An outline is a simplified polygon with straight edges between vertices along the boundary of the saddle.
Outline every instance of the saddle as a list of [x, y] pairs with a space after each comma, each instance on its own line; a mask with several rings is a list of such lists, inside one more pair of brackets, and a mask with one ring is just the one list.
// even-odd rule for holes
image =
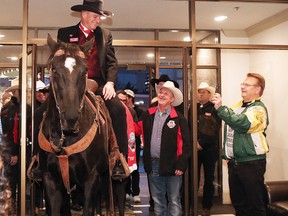
[[97, 91], [98, 87], [98, 84], [95, 80], [91, 79], [87, 79], [86, 83], [87, 91], [89, 92], [93, 92], [93, 93]]
[[[112, 126], [112, 122], [110, 117], [109, 112], [102, 98], [102, 97], [96, 95], [88, 89], [88, 92], [98, 106], [98, 109], [94, 106], [89, 98], [88, 97], [88, 101], [95, 112], [100, 112], [99, 117], [100, 117], [100, 121], [105, 124], [105, 122], [107, 122], [107, 126], [106, 126], [108, 138], [109, 147], [110, 151], [109, 156], [109, 171], [110, 175], [113, 180], [119, 180], [121, 181], [126, 178], [130, 175], [130, 172], [128, 164], [123, 154], [119, 152], [119, 147], [117, 143], [116, 136]], [[94, 82], [90, 82], [90, 87], [93, 87]], [[103, 119], [104, 116], [106, 116], [106, 119]], [[94, 81], [97, 85], [98, 88], [98, 84]]]

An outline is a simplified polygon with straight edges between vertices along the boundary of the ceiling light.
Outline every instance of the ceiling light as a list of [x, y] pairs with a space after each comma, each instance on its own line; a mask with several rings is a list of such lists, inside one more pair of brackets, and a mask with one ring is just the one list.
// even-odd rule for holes
[[183, 40], [184, 41], [188, 42], [189, 41], [191, 40], [189, 36], [188, 37], [184, 37]]
[[161, 56], [160, 59], [166, 59], [166, 57], [165, 56]]
[[0, 38], [4, 38], [5, 36], [6, 35], [0, 34]]
[[9, 58], [13, 61], [19, 60], [18, 59], [18, 57], [13, 56], [11, 57], [6, 57]]
[[153, 58], [154, 56], [154, 54], [152, 53], [148, 53], [146, 56], [149, 58]]
[[227, 16], [217, 16], [219, 17], [216, 17], [213, 19], [217, 22], [221, 22], [228, 18]]

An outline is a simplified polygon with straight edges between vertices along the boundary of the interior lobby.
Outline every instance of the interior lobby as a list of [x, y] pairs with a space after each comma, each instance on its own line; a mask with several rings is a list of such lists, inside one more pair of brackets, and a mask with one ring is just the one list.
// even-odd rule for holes
[[[288, 169], [285, 161], [288, 154], [288, 142], [285, 138], [288, 115], [285, 107], [288, 103], [285, 94], [288, 90], [288, 0], [282, 0], [205, 1], [188, 0], [104, 0], [104, 8], [112, 12], [110, 16], [103, 18], [101, 22], [101, 27], [111, 30], [113, 38], [113, 44], [118, 62], [118, 76], [115, 85], [116, 90], [131, 88], [136, 93], [136, 103], [148, 107], [155, 93], [150, 84], [151, 79], [156, 78], [163, 74], [167, 74], [172, 79], [178, 82], [184, 97], [184, 115], [188, 118], [188, 108], [192, 106], [192, 125], [197, 125], [197, 113], [195, 108], [197, 103], [197, 88], [202, 81], [216, 88], [216, 92], [221, 93], [223, 100], [223, 104], [230, 106], [241, 99], [240, 84], [249, 72], [259, 73], [266, 78], [266, 86], [262, 99], [267, 107], [270, 119], [267, 135], [270, 150], [267, 156], [267, 164], [265, 176], [265, 181], [288, 181]], [[0, 13], [0, 95], [4, 92], [15, 78], [20, 77], [22, 89], [21, 99], [33, 106], [31, 110], [22, 110], [22, 124], [25, 124], [26, 112], [34, 112], [36, 81], [41, 80], [48, 85], [50, 80], [47, 63], [50, 53], [47, 43], [47, 37], [48, 33], [56, 40], [58, 28], [78, 24], [80, 15], [70, 10], [72, 5], [80, 4], [83, 0], [71, 0], [67, 1], [51, 0], [47, 1], [41, 0], [34, 1], [24, 0], [16, 2], [9, 0], [3, 0]], [[201, 185], [198, 192], [197, 155], [197, 145], [191, 145], [193, 150], [189, 168], [185, 175], [184, 181], [183, 208], [184, 215], [198, 215], [201, 209]], [[227, 164], [219, 157], [215, 173], [215, 199], [217, 203], [212, 215], [234, 215], [229, 193]], [[26, 180], [26, 165], [25, 144], [27, 135], [24, 128], [21, 132], [21, 194], [31, 193]], [[143, 187], [143, 205], [136, 209], [135, 215], [154, 215], [148, 212], [148, 204], [149, 194], [147, 190], [147, 181], [145, 173], [142, 169], [140, 183]], [[19, 215], [35, 215], [27, 211], [30, 207], [26, 200], [26, 196], [21, 196]], [[224, 20], [218, 21], [213, 20], [217, 16], [225, 16]], [[222, 149], [222, 130], [218, 149]], [[197, 134], [197, 127], [193, 127], [191, 134]], [[197, 143], [197, 137], [193, 137], [193, 143]], [[221, 209], [221, 205], [228, 205], [225, 209]]]

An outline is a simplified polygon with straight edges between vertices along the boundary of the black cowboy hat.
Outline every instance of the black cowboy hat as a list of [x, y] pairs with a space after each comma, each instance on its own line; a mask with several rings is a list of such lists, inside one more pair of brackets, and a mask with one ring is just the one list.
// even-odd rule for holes
[[179, 88], [179, 84], [175, 81], [170, 79], [168, 75], [164, 74], [163, 74], [158, 78], [160, 79], [153, 78], [155, 79], [151, 79], [151, 82], [150, 82], [153, 87], [155, 88], [155, 84], [157, 84], [158, 86], [159, 82], [173, 81], [171, 82], [173, 82], [175, 87], [178, 88]]
[[106, 11], [102, 9], [103, 5], [103, 1], [101, 0], [84, 0], [82, 5], [75, 5], [71, 7], [71, 10], [75, 11], [80, 12], [84, 10], [84, 11], [88, 11], [96, 13], [100, 15], [106, 16], [110, 16], [113, 14], [109, 11]]

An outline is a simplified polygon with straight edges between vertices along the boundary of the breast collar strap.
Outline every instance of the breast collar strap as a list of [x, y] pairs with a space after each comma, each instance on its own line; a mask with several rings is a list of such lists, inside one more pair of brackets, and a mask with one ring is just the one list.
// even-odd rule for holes
[[[76, 189], [76, 185], [74, 185], [71, 189], [70, 185], [69, 168], [69, 161], [68, 159], [69, 155], [79, 153], [85, 150], [89, 147], [97, 132], [98, 126], [95, 121], [94, 121], [91, 127], [82, 139], [81, 139], [72, 145], [71, 146], [63, 147], [62, 148], [66, 154], [58, 155], [57, 156], [62, 177], [63, 182], [65, 186], [66, 190], [69, 195], [72, 191]], [[42, 125], [38, 136], [39, 146], [45, 151], [53, 153], [56, 153], [50, 142], [47, 140], [42, 131]]]
[[[87, 149], [91, 143], [95, 136], [98, 128], [98, 126], [95, 121], [94, 121], [91, 127], [84, 136], [80, 140], [75, 143], [71, 145], [66, 147], [61, 147], [68, 156], [72, 154], [79, 153]], [[56, 153], [54, 149], [56, 149], [51, 146], [51, 143], [47, 140], [42, 131], [42, 125], [41, 125], [38, 137], [39, 144], [42, 150], [52, 153]]]

